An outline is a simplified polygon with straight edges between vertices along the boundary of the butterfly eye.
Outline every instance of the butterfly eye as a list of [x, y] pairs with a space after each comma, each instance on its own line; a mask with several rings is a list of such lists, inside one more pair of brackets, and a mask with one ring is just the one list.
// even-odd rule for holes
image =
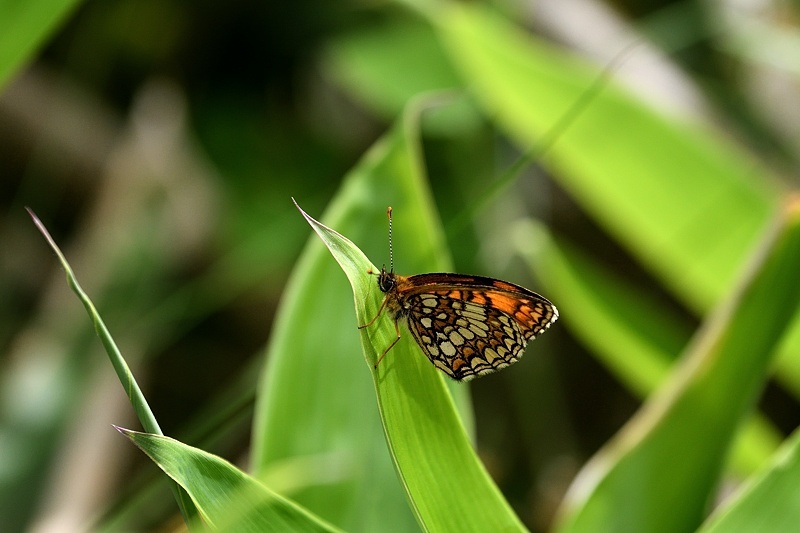
[[395, 287], [396, 283], [393, 273], [386, 271], [384, 266], [378, 279], [378, 283], [379, 287], [382, 292], [387, 293], [391, 291]]

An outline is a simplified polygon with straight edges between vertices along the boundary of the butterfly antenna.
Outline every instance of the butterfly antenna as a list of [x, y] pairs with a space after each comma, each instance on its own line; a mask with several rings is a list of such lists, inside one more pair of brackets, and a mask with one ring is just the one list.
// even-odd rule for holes
[[387, 209], [387, 213], [389, 228], [389, 245], [390, 267], [390, 272], [393, 272], [393, 258], [392, 235], [392, 208], [390, 205]]

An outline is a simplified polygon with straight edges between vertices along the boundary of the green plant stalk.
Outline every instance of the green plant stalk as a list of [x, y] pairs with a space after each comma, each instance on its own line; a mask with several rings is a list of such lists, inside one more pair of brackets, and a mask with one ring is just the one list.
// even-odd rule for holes
[[[89, 296], [84, 292], [66, 258], [42, 222], [30, 208], [26, 208], [34, 223], [58, 258], [61, 265], [65, 272], [68, 286], [72, 289], [86, 309], [93, 322], [94, 328], [108, 355], [111, 363], [142, 425], [147, 432], [158, 435], [164, 435], [136, 380]], [[170, 485], [182, 514], [188, 526], [192, 529], [196, 513], [196, 509], [186, 493], [175, 483], [171, 481]]]

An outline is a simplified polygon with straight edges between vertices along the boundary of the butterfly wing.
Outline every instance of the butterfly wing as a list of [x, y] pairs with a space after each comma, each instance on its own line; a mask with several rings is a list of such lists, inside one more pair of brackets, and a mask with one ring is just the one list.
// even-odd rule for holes
[[516, 362], [522, 354], [527, 341], [549, 327], [558, 317], [557, 308], [544, 298], [520, 286], [488, 278], [450, 274], [427, 274], [409, 277], [402, 296], [409, 329], [431, 362], [454, 379], [467, 381], [477, 376], [498, 370]]

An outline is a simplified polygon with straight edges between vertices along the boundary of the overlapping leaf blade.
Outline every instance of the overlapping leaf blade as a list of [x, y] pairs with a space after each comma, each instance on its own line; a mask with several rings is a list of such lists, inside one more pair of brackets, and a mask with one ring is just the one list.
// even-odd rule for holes
[[781, 449], [764, 469], [746, 484], [710, 517], [699, 531], [706, 533], [723, 533], [745, 531], [792, 531], [800, 521], [800, 507], [797, 503], [800, 499], [800, 431], [795, 431], [794, 435], [786, 441]]
[[[663, 382], [690, 337], [688, 325], [613, 273], [603, 268], [585, 254], [562, 239], [549, 238], [544, 246], [539, 246], [536, 254], [527, 254], [533, 269], [546, 283], [548, 291], [564, 310], [563, 322], [632, 393], [644, 399]], [[777, 430], [765, 417], [757, 415], [742, 428], [731, 457], [732, 466], [738, 474], [747, 475], [762, 465], [777, 448], [782, 438]], [[544, 230], [522, 229], [526, 235], [535, 231], [539, 234]], [[522, 236], [529, 242], [534, 238]]]
[[[271, 339], [266, 368], [257, 407], [253, 454], [258, 474], [277, 489], [288, 482], [281, 472], [299, 472], [291, 466], [307, 460], [327, 465], [321, 477], [301, 480], [301, 489], [291, 494], [297, 501], [319, 515], [348, 530], [375, 530], [390, 522], [398, 530], [417, 528], [402, 486], [387, 450], [370, 370], [361, 354], [357, 324], [367, 320], [351, 311], [352, 294], [343, 275], [318, 238], [313, 238], [304, 252], [285, 295]], [[391, 131], [373, 147], [349, 175], [322, 220], [341, 231], [374, 256], [387, 258], [386, 206], [393, 205], [395, 212], [395, 254], [398, 271], [419, 272], [447, 270], [449, 262], [443, 237], [425, 182], [416, 140], [418, 108], [413, 106]], [[449, 396], [436, 393], [424, 405], [410, 404], [408, 396], [396, 394], [381, 411], [402, 410], [424, 419], [431, 411], [453, 409]], [[429, 365], [420, 352], [412, 353], [406, 339], [387, 358], [380, 369], [401, 373], [403, 365]], [[367, 262], [360, 262], [359, 302], [366, 301], [374, 315], [381, 295], [374, 278], [367, 273]], [[422, 372], [429, 372], [423, 383], [415, 384], [413, 371], [399, 386], [414, 386], [420, 395], [431, 379], [438, 391], [443, 385], [429, 367]], [[463, 419], [471, 427], [466, 388], [453, 391]], [[424, 471], [429, 464], [406, 453], [401, 469]], [[403, 429], [410, 438], [435, 441], [438, 437], [412, 425]], [[383, 326], [367, 333], [382, 336]], [[438, 505], [436, 512], [446, 516], [447, 510]], [[433, 446], [433, 463], [440, 459]], [[402, 445], [391, 453], [404, 453]], [[290, 481], [297, 487], [297, 475]]]
[[561, 531], [681, 531], [695, 529], [702, 520], [734, 432], [750, 408], [764, 382], [779, 340], [793, 317], [800, 301], [800, 285], [795, 282], [800, 266], [800, 201], [789, 203], [778, 227], [766, 236], [738, 290], [717, 310], [692, 343], [678, 369], [637, 415], [582, 472], [574, 484], [566, 506]]

